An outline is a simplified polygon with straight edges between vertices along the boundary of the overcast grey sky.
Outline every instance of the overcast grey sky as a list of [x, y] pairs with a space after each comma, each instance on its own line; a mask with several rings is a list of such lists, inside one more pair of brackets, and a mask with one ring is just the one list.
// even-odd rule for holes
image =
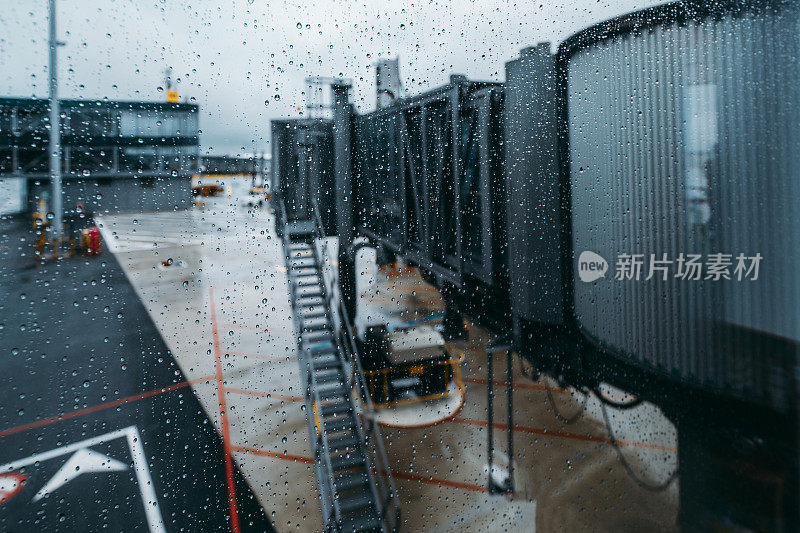
[[[414, 94], [445, 83], [451, 73], [460, 73], [474, 79], [503, 80], [504, 62], [518, 54], [519, 49], [545, 40], [556, 43], [585, 26], [622, 13], [662, 2], [651, 0], [519, 0], [515, 2], [454, 0], [403, 2], [323, 0], [304, 2], [277, 0], [58, 0], [59, 37], [68, 44], [60, 49], [60, 89], [62, 97], [163, 100], [164, 68], [171, 66], [181, 95], [201, 105], [201, 145], [203, 152], [220, 153], [251, 152], [267, 148], [270, 118], [297, 116], [304, 103], [304, 77], [311, 75], [343, 76], [354, 79], [354, 98], [361, 112], [374, 107], [374, 72], [371, 67], [379, 57], [400, 56], [401, 73], [407, 92]], [[47, 96], [47, 0], [3, 0], [0, 23], [0, 96]]]

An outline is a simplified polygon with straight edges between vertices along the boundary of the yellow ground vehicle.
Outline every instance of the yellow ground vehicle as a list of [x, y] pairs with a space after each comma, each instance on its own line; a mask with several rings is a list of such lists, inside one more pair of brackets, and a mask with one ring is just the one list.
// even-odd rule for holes
[[441, 334], [429, 325], [400, 328], [392, 330], [383, 325], [367, 327], [363, 342], [362, 363], [370, 394], [375, 406], [380, 408], [444, 398], [456, 394], [463, 393], [460, 366], [463, 361], [463, 353], [453, 354], [445, 344]]
[[224, 189], [220, 184], [201, 184], [192, 186], [192, 192], [193, 196], [199, 196], [206, 197], [215, 196], [222, 193]]

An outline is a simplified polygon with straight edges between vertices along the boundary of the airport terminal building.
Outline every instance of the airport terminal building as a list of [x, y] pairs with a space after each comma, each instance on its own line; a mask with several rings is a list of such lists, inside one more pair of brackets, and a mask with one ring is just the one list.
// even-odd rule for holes
[[[66, 212], [80, 204], [87, 210], [98, 213], [167, 210], [184, 207], [190, 202], [191, 176], [198, 170], [198, 105], [187, 103], [117, 101], [102, 100], [61, 100], [63, 203]], [[0, 214], [14, 214], [34, 211], [42, 199], [48, 201], [50, 188], [48, 157], [49, 104], [47, 99], [23, 98], [0, 98], [0, 184]]]

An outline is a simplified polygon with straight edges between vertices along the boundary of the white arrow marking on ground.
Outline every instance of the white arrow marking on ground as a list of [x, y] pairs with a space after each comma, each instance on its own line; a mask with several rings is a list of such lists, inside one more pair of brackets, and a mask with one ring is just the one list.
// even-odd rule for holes
[[70, 458], [34, 497], [32, 501], [36, 502], [46, 495], [53, 492], [62, 486], [78, 477], [82, 474], [101, 472], [110, 472], [127, 470], [128, 466], [117, 460], [87, 448], [83, 448], [74, 453]]
[[42, 462], [102, 443], [121, 438], [126, 438], [133, 461], [133, 466], [137, 479], [149, 527], [150, 533], [166, 533], [151, 475], [149, 469], [141, 437], [137, 426], [133, 425], [125, 428], [116, 430], [108, 433], [31, 456], [9, 463], [0, 466], [0, 473], [11, 472], [38, 462]]

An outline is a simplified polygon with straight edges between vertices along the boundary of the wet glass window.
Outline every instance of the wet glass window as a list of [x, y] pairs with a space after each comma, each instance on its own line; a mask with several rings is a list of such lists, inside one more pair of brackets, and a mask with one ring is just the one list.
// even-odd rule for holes
[[218, 532], [800, 531], [800, 282], [797, 275], [800, 258], [800, 5], [790, 0], [563, 1], [281, 2], [7, 0], [0, 11], [0, 460], [0, 531]]

